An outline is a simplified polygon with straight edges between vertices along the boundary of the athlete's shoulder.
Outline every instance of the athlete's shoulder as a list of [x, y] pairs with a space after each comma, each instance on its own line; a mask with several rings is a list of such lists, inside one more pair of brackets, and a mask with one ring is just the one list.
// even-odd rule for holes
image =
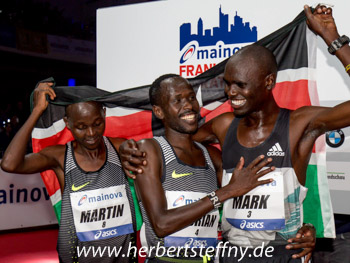
[[61, 170], [63, 171], [65, 155], [66, 151], [66, 145], [56, 145], [52, 146], [49, 146], [34, 154], [35, 155], [37, 155], [37, 158], [31, 158], [31, 160], [39, 160], [36, 162], [42, 162], [42, 165], [45, 166], [50, 167], [50, 169], [53, 169], [56, 173], [57, 175], [57, 171]]
[[52, 146], [48, 146], [37, 153], [45, 156], [50, 157], [57, 159], [57, 157], [59, 157], [64, 156], [66, 149], [66, 145], [54, 145]]
[[217, 134], [221, 132], [223, 130], [227, 130], [227, 129], [231, 124], [235, 117], [233, 113], [234, 112], [226, 112], [214, 118], [210, 121], [211, 123], [212, 129], [215, 134]]
[[234, 113], [232, 112], [227, 112], [223, 113], [214, 118], [213, 117], [213, 122], [216, 123], [224, 124], [225, 123], [231, 123], [235, 117]]
[[228, 112], [220, 115], [213, 119], [212, 125], [211, 129], [213, 134], [215, 134], [216, 137], [219, 141], [221, 145], [223, 145], [226, 135], [227, 132], [231, 124], [235, 117], [233, 113], [232, 112]]
[[143, 151], [147, 151], [145, 152], [151, 151], [155, 151], [159, 149], [159, 145], [155, 139], [151, 138], [146, 138], [148, 139], [144, 139], [137, 141], [137, 144], [140, 150]]

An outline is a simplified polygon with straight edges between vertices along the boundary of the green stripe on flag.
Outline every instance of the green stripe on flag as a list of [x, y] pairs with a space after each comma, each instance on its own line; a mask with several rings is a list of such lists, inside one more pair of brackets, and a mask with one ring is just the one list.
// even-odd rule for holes
[[136, 219], [136, 223], [137, 231], [139, 231], [140, 230], [143, 223], [142, 215], [140, 209], [137, 196], [136, 193], [134, 184], [134, 180], [128, 177], [129, 184], [131, 192], [133, 199], [135, 213]]
[[61, 214], [61, 200], [59, 201], [55, 204], [53, 205], [54, 211], [56, 215], [58, 223], [59, 224], [60, 224]]
[[307, 170], [306, 182], [305, 185], [308, 189], [307, 195], [305, 199], [303, 204], [304, 218], [304, 223], [312, 223], [315, 227], [317, 231], [316, 237], [324, 237], [324, 226], [321, 208], [321, 203], [318, 184], [318, 176], [317, 165], [310, 165], [309, 163]]

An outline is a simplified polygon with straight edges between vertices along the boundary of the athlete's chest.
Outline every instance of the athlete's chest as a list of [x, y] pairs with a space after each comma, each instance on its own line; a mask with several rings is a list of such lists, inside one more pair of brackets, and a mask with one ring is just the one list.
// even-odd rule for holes
[[255, 126], [238, 125], [237, 130], [237, 134], [236, 139], [239, 144], [245, 147], [249, 148], [256, 147], [262, 144], [269, 139], [270, 136], [272, 136], [272, 133], [277, 131], [274, 131], [274, 125], [259, 126], [253, 125]]
[[203, 153], [200, 149], [196, 149], [191, 151], [185, 151], [182, 149], [178, 149], [174, 147], [174, 150], [178, 160], [179, 160], [180, 163], [190, 166], [195, 167], [205, 167], [206, 165], [206, 161], [205, 157]]
[[[273, 130], [256, 135], [257, 138], [254, 138], [254, 132], [249, 135], [243, 133], [239, 134], [238, 129], [227, 136], [223, 149], [222, 155], [223, 163], [223, 167], [226, 169], [235, 167], [241, 156], [244, 157], [245, 165], [247, 165], [260, 155], [272, 158], [272, 163], [270, 164], [277, 167], [290, 166], [290, 152], [288, 130], [274, 128]], [[248, 142], [246, 138], [251, 138], [253, 142]], [[243, 142], [242, 138], [245, 138]]]

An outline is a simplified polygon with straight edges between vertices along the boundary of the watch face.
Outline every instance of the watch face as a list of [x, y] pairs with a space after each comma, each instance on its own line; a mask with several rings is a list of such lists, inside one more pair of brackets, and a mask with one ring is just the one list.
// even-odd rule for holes
[[338, 39], [334, 41], [335, 49], [337, 50], [342, 47], [343, 43], [342, 45], [342, 42], [338, 41], [341, 39]]

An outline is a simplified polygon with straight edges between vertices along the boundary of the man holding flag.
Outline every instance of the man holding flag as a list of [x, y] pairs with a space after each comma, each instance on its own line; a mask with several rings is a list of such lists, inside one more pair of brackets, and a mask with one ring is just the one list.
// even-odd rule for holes
[[47, 147], [40, 152], [26, 155], [26, 145], [35, 124], [49, 105], [47, 97], [54, 101], [56, 95], [52, 87], [53, 83], [45, 82], [39, 84], [34, 93], [34, 108], [28, 119], [18, 132], [8, 147], [3, 157], [1, 165], [3, 170], [13, 173], [29, 174], [50, 170], [54, 171], [62, 190], [62, 209], [57, 246], [58, 255], [61, 262], [137, 262], [137, 252], [129, 253], [130, 246], [136, 251], [136, 240], [134, 236], [136, 229], [135, 210], [130, 187], [121, 166], [117, 150], [124, 139], [118, 138], [108, 138], [103, 135], [105, 128], [105, 111], [100, 103], [91, 101], [72, 104], [66, 107], [66, 115], [64, 119], [67, 127], [72, 133], [75, 140], [64, 145], [56, 145]]
[[[319, 136], [327, 131], [339, 129], [350, 125], [350, 102], [346, 102], [333, 108], [317, 107], [303, 107], [292, 111], [280, 108], [275, 101], [272, 92], [276, 79], [277, 65], [272, 54], [267, 49], [252, 45], [232, 56], [226, 64], [224, 79], [226, 86], [225, 90], [235, 113], [227, 113], [215, 118], [202, 126], [195, 138], [201, 141], [216, 139], [220, 142], [223, 153], [223, 186], [229, 178], [238, 156], [243, 155], [247, 162], [257, 154], [266, 154], [273, 157], [273, 164], [281, 172], [283, 181], [281, 190], [284, 200], [284, 210], [280, 211], [269, 209], [269, 216], [258, 210], [237, 205], [237, 200], [231, 199], [225, 203], [223, 217], [223, 237], [236, 246], [256, 246], [264, 242], [274, 246], [276, 252], [280, 251], [280, 257], [284, 257], [283, 247], [290, 248], [286, 241], [293, 243], [295, 234], [302, 224], [302, 202], [306, 195], [306, 190], [304, 186], [306, 178], [306, 171], [314, 143]], [[311, 13], [310, 8], [306, 6], [305, 10], [308, 20], [309, 27], [322, 37], [328, 45], [339, 38], [330, 8], [318, 7], [315, 14]], [[350, 62], [350, 48], [347, 40], [336, 47], [333, 51], [346, 67]], [[246, 222], [254, 222], [265, 221], [265, 227], [262, 232], [255, 228], [247, 226]], [[275, 202], [272, 193], [267, 203], [267, 207], [278, 204], [277, 192]], [[254, 194], [266, 195], [269, 189], [255, 189]], [[282, 218], [286, 221], [281, 226], [276, 218]], [[224, 258], [222, 262], [235, 262], [229, 258]], [[243, 201], [253, 195], [243, 196]], [[290, 262], [287, 256], [284, 262]], [[302, 244], [293, 247], [303, 247]], [[271, 222], [271, 227], [266, 225]]]
[[[226, 85], [225, 92], [235, 113], [225, 113], [209, 121], [200, 128], [194, 139], [201, 142], [219, 142], [223, 153], [223, 185], [227, 184], [240, 156], [243, 156], [248, 163], [257, 155], [262, 154], [273, 157], [272, 165], [277, 167], [275, 177], [276, 184], [267, 188], [260, 187], [240, 198], [231, 199], [225, 202], [223, 217], [223, 236], [235, 247], [241, 247], [274, 246], [274, 253], [272, 258], [261, 259], [264, 263], [278, 259], [282, 262], [301, 262], [293, 259], [305, 255], [305, 251], [293, 256], [286, 254], [285, 248], [290, 249], [304, 248], [306, 244], [290, 244], [303, 237], [296, 233], [303, 223], [302, 213], [303, 203], [307, 190], [304, 186], [306, 179], [306, 171], [314, 144], [318, 137], [328, 131], [342, 128], [350, 125], [350, 102], [346, 102], [332, 108], [309, 106], [299, 108], [293, 111], [279, 107], [274, 98], [272, 92], [276, 82], [277, 72], [277, 64], [274, 55], [266, 48], [256, 45], [252, 45], [241, 50], [232, 56], [226, 64], [223, 78]], [[323, 6], [317, 7], [314, 15], [306, 5], [305, 8], [309, 27], [323, 38], [330, 47], [329, 52], [337, 56], [346, 68], [346, 72], [350, 73], [350, 50], [348, 38], [339, 36], [332, 15], [332, 10]], [[236, 262], [234, 258], [226, 256], [221, 262]], [[126, 168], [136, 172], [141, 168], [136, 169], [129, 166]], [[250, 262], [249, 258], [245, 258], [243, 262]], [[260, 202], [264, 197], [266, 202]], [[310, 259], [310, 253], [306, 259]], [[259, 205], [255, 204], [260, 201]]]

